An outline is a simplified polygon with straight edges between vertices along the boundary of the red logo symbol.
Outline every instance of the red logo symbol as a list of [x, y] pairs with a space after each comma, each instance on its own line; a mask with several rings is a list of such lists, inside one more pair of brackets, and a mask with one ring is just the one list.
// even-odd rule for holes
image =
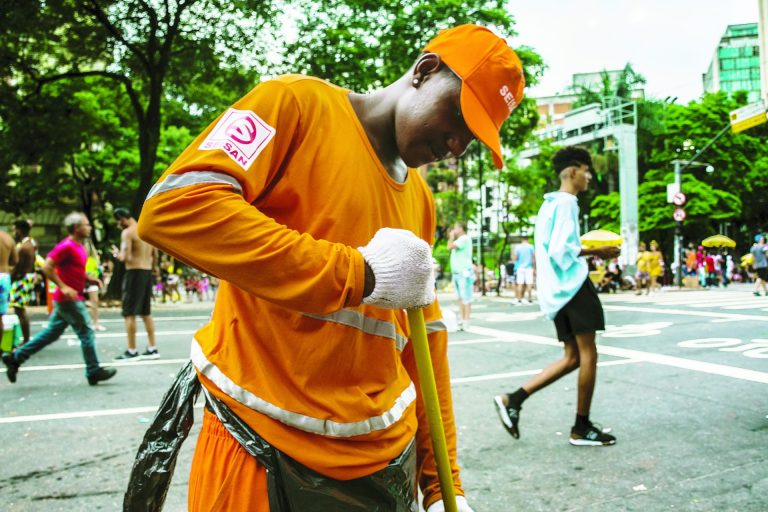
[[673, 215], [673, 219], [676, 221], [681, 222], [686, 218], [686, 213], [684, 209], [682, 208], [676, 208], [674, 211]]
[[226, 132], [227, 136], [231, 137], [234, 141], [243, 144], [250, 144], [256, 139], [257, 129], [253, 120], [247, 116], [243, 116], [237, 119], [236, 119], [227, 127]]

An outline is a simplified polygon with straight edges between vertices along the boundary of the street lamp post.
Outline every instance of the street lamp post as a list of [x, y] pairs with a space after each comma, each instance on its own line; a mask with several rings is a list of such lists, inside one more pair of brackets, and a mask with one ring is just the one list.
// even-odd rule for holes
[[[682, 288], [682, 271], [683, 253], [682, 230], [683, 220], [676, 220], [675, 225], [674, 250], [675, 270], [675, 285]], [[681, 185], [682, 170], [692, 166], [705, 166], [706, 172], [711, 173], [715, 170], [711, 164], [704, 162], [700, 162], [693, 160], [683, 160], [677, 159], [673, 161], [674, 167], [674, 180], [676, 192], [682, 192]]]

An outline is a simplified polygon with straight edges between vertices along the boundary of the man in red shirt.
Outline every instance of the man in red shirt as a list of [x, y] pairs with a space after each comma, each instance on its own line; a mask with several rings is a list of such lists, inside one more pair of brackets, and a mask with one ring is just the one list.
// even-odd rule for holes
[[66, 216], [64, 223], [70, 236], [62, 240], [49, 254], [41, 271], [59, 287], [53, 295], [54, 307], [46, 328], [29, 341], [12, 352], [3, 354], [2, 359], [7, 368], [7, 377], [11, 383], [15, 383], [19, 367], [35, 353], [59, 339], [68, 325], [75, 331], [81, 343], [81, 348], [86, 365], [86, 377], [90, 385], [95, 385], [116, 375], [116, 369], [100, 367], [95, 347], [95, 336], [90, 317], [84, 304], [85, 299], [83, 293], [86, 282], [85, 266], [87, 258], [84, 242], [90, 235], [92, 229], [87, 217], [79, 212], [74, 212]]

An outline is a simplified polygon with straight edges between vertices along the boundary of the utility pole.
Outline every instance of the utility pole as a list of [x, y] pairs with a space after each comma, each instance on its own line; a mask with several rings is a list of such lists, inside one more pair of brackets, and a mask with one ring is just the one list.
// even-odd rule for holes
[[[681, 186], [681, 181], [682, 171], [693, 165], [704, 165], [710, 167], [707, 172], [712, 172], [711, 168], [708, 164], [695, 161], [701, 155], [715, 142], [731, 128], [730, 122], [709, 141], [689, 160], [683, 160], [677, 159], [673, 161], [674, 167], [674, 177], [677, 191], [682, 193]], [[682, 285], [682, 221], [676, 221], [674, 247], [676, 264], [675, 279], [676, 286], [681, 287]]]
[[[682, 286], [682, 220], [676, 220], [675, 223], [674, 249], [675, 271], [675, 284], [678, 288]], [[681, 178], [682, 170], [681, 165], [682, 161], [677, 158], [674, 162], [674, 177], [675, 189], [679, 192], [681, 192]]]
[[485, 199], [482, 193], [484, 189], [483, 179], [482, 144], [475, 144], [478, 148], [478, 169], [479, 183], [481, 192], [480, 203], [480, 220], [479, 224], [480, 228], [479, 243], [479, 256], [481, 268], [481, 295], [486, 296], [485, 277], [485, 269], [483, 253], [484, 251], [484, 203]]

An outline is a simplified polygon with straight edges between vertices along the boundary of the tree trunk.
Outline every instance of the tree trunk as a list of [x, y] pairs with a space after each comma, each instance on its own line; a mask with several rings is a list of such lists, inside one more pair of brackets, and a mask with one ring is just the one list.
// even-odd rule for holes
[[139, 124], [139, 142], [140, 154], [139, 185], [135, 194], [131, 210], [134, 217], [138, 220], [146, 197], [154, 182], [154, 169], [157, 158], [157, 150], [159, 143], [161, 127], [161, 99], [163, 87], [163, 74], [159, 72], [150, 78], [150, 88], [148, 105], [144, 117], [144, 122]]

